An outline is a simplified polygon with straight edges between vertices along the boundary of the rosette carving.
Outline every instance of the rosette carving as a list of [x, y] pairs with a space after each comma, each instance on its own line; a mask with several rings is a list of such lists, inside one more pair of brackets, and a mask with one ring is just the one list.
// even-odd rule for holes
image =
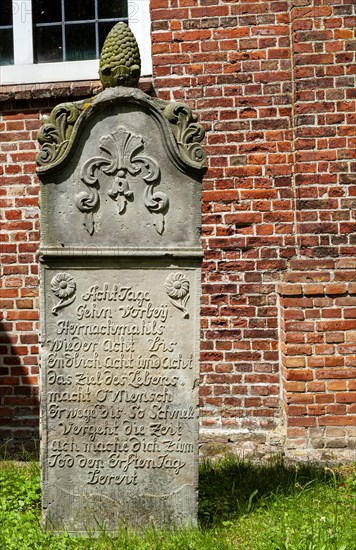
[[162, 234], [164, 230], [164, 216], [169, 204], [166, 194], [154, 190], [155, 186], [159, 184], [160, 178], [160, 168], [154, 159], [144, 154], [144, 141], [142, 137], [126, 130], [123, 126], [108, 135], [100, 137], [99, 146], [103, 154], [89, 159], [82, 166], [80, 175], [82, 182], [86, 184], [88, 189], [77, 194], [75, 198], [76, 206], [85, 215], [84, 226], [91, 236], [94, 232], [94, 221], [93, 212], [99, 203], [99, 193], [95, 185], [99, 185], [100, 172], [114, 177], [107, 195], [117, 203], [119, 215], [125, 212], [128, 201], [132, 200], [134, 195], [127, 178], [128, 174], [136, 177], [140, 175], [146, 185], [144, 193], [144, 203], [146, 207], [155, 217], [154, 224], [158, 233]]
[[57, 274], [52, 278], [51, 283], [51, 288], [55, 296], [56, 296], [61, 300], [52, 308], [52, 312], [54, 315], [58, 315], [58, 310], [71, 304], [75, 299], [76, 288], [76, 284], [74, 278], [70, 274], [63, 272]]
[[188, 280], [183, 273], [171, 273], [167, 278], [164, 285], [167, 294], [173, 306], [174, 306], [180, 310], [184, 313], [184, 318], [189, 318], [189, 311], [185, 308], [188, 301], [190, 296], [189, 292], [190, 288], [190, 284]]
[[65, 153], [68, 147], [74, 126], [81, 112], [81, 102], [76, 103], [67, 103], [61, 104], [55, 107], [39, 131], [38, 136], [38, 141], [43, 147], [36, 157], [36, 161], [39, 166], [49, 165], [59, 160]]
[[173, 133], [182, 156], [201, 167], [206, 158], [205, 153], [200, 144], [204, 138], [205, 132], [202, 126], [197, 122], [197, 118], [188, 106], [182, 103], [174, 102], [175, 103], [170, 103], [163, 109], [163, 114], [170, 123]]

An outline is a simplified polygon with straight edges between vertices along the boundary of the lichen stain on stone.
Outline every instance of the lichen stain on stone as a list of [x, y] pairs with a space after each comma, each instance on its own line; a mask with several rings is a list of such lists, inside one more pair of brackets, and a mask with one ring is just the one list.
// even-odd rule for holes
[[85, 104], [81, 107], [81, 111], [82, 109], [83, 111], [89, 107], [91, 106], [91, 102], [96, 98], [94, 97], [90, 98], [89, 98], [86, 103], [83, 103]]

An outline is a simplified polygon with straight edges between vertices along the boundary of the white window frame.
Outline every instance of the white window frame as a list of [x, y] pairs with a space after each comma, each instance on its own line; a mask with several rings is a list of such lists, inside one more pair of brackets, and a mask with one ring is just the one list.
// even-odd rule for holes
[[[31, 0], [12, 0], [13, 10], [14, 65], [0, 66], [0, 85], [39, 83], [66, 81], [95, 80], [99, 78], [98, 73], [99, 64], [98, 60], [62, 62], [33, 64], [32, 9]], [[152, 74], [150, 18], [149, 0], [128, 0], [128, 13], [129, 25], [137, 40], [141, 56], [141, 72], [143, 76]]]

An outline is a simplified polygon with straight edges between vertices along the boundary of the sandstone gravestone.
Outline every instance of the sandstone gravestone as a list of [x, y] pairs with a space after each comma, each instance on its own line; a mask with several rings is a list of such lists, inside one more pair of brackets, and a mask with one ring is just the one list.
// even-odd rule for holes
[[[109, 531], [115, 530], [121, 520], [134, 525], [195, 524], [197, 511], [199, 330], [201, 191], [204, 155], [200, 145], [204, 133], [187, 106], [153, 99], [133, 86], [137, 81], [137, 51], [129, 57], [132, 67], [121, 63], [128, 45], [135, 49], [130, 31], [120, 24], [104, 45], [101, 67], [105, 91], [87, 101], [58, 105], [42, 127], [39, 138], [42, 148], [37, 158], [41, 189], [41, 435], [43, 505], [44, 521], [47, 528], [75, 533], [95, 531], [104, 526]], [[116, 62], [110, 58], [110, 50], [114, 50]]]

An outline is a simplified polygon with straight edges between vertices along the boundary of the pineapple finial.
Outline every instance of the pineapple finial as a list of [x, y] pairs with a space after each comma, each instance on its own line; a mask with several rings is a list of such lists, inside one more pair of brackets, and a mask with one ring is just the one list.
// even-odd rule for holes
[[99, 72], [100, 79], [104, 88], [110, 87], [121, 86], [133, 87], [137, 86], [140, 76], [141, 62], [139, 49], [135, 38], [129, 27], [124, 22], [118, 22], [111, 30], [106, 38], [101, 52]]

